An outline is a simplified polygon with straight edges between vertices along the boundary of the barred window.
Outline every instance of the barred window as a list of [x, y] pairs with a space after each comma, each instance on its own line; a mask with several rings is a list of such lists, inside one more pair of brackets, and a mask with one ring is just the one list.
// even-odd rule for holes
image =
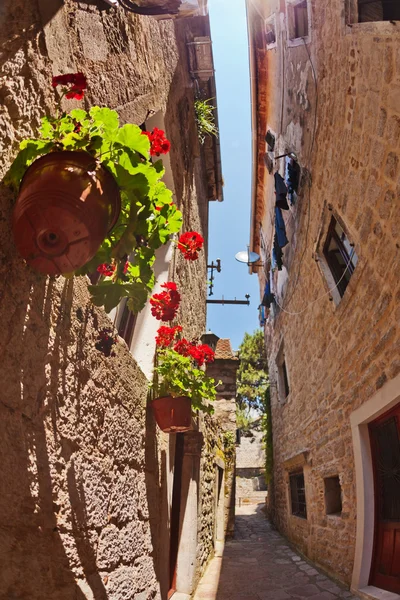
[[400, 4], [399, 0], [358, 0], [358, 22], [365, 22], [390, 21], [400, 20]]
[[307, 519], [306, 498], [305, 491], [305, 487], [304, 474], [302, 470], [301, 472], [291, 473], [289, 476], [290, 487], [291, 503], [291, 510], [292, 514], [301, 518]]

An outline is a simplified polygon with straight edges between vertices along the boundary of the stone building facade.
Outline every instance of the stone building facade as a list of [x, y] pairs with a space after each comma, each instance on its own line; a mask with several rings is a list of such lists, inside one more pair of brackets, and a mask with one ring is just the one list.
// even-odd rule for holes
[[[16, 253], [10, 227], [14, 196], [4, 183], [0, 184], [0, 267], [1, 377], [0, 406], [0, 462], [3, 470], [0, 480], [0, 599], [103, 600], [166, 598], [170, 588], [189, 595], [215, 548], [217, 470], [224, 467], [224, 440], [217, 420], [199, 415], [190, 433], [166, 436], [157, 429], [147, 399], [150, 354], [154, 352], [154, 336], [140, 337], [146, 328], [146, 318], [138, 318], [132, 339], [118, 341], [115, 357], [106, 358], [94, 348], [99, 330], [112, 324], [105, 312], [90, 303], [86, 278], [46, 278], [29, 269]], [[216, 200], [221, 178], [218, 141], [213, 141], [207, 150], [199, 145], [193, 108], [195, 87], [188, 60], [187, 43], [210, 34], [207, 16], [171, 21], [134, 16], [100, 2], [67, 0], [24, 2], [5, 0], [0, 6], [0, 121], [1, 179], [6, 174], [21, 140], [34, 134], [41, 116], [55, 109], [50, 77], [59, 73], [83, 71], [90, 81], [83, 106], [108, 106], [117, 110], [122, 123], [130, 122], [152, 124], [162, 125], [173, 146], [166, 162], [166, 181], [174, 192], [174, 199], [184, 215], [185, 227], [198, 230], [207, 240], [208, 200]], [[195, 265], [189, 265], [169, 248], [167, 257], [159, 256], [159, 276], [175, 280], [183, 293], [179, 317], [188, 337], [198, 338], [205, 330], [206, 285], [206, 250]], [[178, 486], [175, 475], [179, 455], [181, 478]]]
[[240, 363], [238, 356], [233, 352], [230, 340], [226, 338], [219, 338], [215, 334], [207, 333], [205, 337], [207, 342], [215, 349], [215, 361], [207, 366], [207, 374], [220, 383], [217, 389], [217, 396], [215, 406], [215, 415], [218, 419], [224, 431], [224, 459], [225, 463], [224, 476], [224, 519], [220, 519], [224, 524], [224, 530], [219, 533], [219, 542], [233, 535], [235, 522], [236, 476], [236, 454], [235, 450], [236, 432], [236, 393], [237, 385], [236, 381], [237, 373]]
[[[388, 498], [400, 497], [398, 484], [400, 375], [399, 288], [400, 245], [399, 241], [400, 41], [398, 11], [390, 15], [388, 3], [334, 0], [329, 2], [278, 0], [267, 3], [247, 0], [252, 90], [253, 166], [251, 249], [262, 256], [263, 268], [253, 267], [260, 280], [261, 297], [267, 313], [265, 328], [271, 386], [274, 475], [270, 495], [270, 509], [276, 524], [308, 557], [364, 598], [396, 597], [400, 591], [397, 567], [400, 558], [396, 543], [400, 519], [398, 502], [387, 512]], [[382, 481], [382, 468], [389, 476]], [[287, 188], [282, 198], [282, 180]], [[284, 209], [277, 212], [277, 201]]]

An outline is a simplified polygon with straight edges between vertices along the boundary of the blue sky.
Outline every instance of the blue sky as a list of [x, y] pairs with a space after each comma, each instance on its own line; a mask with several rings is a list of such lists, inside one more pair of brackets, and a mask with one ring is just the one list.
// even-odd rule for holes
[[240, 250], [245, 250], [249, 242], [250, 232], [251, 172], [251, 134], [248, 48], [245, 0], [209, 0], [209, 9], [216, 79], [220, 138], [222, 158], [222, 169], [224, 181], [224, 202], [210, 202], [209, 233], [209, 264], [217, 258], [221, 258], [222, 272], [215, 274], [213, 300], [219, 298], [244, 300], [245, 294], [250, 294], [250, 306], [208, 305], [207, 327], [220, 337], [230, 337], [233, 348], [237, 349], [246, 331], [251, 333], [258, 328], [258, 311], [259, 299], [258, 280], [256, 275], [249, 275], [247, 265], [238, 263], [233, 256]]

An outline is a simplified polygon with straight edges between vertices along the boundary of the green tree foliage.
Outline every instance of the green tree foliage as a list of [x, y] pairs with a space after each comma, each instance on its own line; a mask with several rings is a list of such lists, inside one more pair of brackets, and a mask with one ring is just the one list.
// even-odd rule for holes
[[252, 334], [245, 333], [244, 338], [239, 348], [240, 365], [237, 376], [237, 402], [239, 411], [246, 414], [252, 409], [256, 410], [263, 414], [265, 411], [265, 394], [269, 386], [267, 359], [263, 331], [257, 330]]

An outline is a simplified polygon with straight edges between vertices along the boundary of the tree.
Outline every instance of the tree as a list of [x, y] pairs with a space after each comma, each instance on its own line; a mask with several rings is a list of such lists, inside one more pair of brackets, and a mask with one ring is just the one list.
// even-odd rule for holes
[[240, 366], [237, 375], [237, 404], [240, 412], [247, 413], [252, 409], [264, 414], [265, 410], [265, 396], [269, 386], [268, 367], [264, 336], [262, 330], [257, 330], [252, 334], [245, 333], [243, 340], [239, 347]]

